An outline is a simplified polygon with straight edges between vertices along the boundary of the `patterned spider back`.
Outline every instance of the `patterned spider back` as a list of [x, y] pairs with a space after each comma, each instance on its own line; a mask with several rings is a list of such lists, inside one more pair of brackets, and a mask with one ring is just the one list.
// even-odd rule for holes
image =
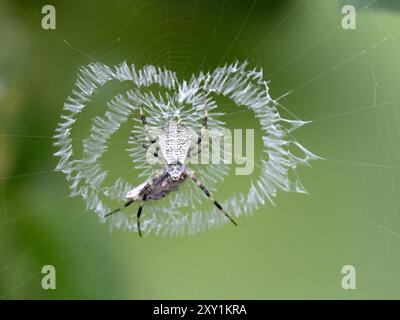
[[163, 128], [163, 131], [159, 137], [159, 144], [161, 152], [167, 164], [175, 164], [179, 163], [184, 164], [188, 153], [189, 148], [191, 144], [192, 135], [189, 131], [185, 125], [178, 121], [170, 121], [167, 127]]

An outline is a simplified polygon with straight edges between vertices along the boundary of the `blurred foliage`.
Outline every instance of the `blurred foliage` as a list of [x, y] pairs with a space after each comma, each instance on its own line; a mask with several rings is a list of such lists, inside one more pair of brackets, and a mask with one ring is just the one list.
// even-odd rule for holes
[[[340, 30], [342, 1], [187, 1], [49, 1], [0, 1], [0, 297], [7, 299], [24, 298], [50, 299], [83, 298], [170, 298], [255, 298], [399, 298], [400, 269], [399, 246], [400, 219], [398, 209], [399, 176], [398, 165], [400, 159], [398, 113], [400, 69], [399, 15], [386, 11], [366, 9], [357, 15], [357, 30]], [[137, 234], [118, 230], [110, 232], [106, 224], [100, 224], [96, 215], [85, 211], [81, 198], [70, 198], [64, 176], [53, 171], [56, 165], [52, 138], [63, 104], [73, 87], [78, 68], [89, 63], [92, 58], [111, 65], [125, 60], [140, 66], [146, 63], [158, 64], [174, 70], [182, 77], [238, 59], [262, 67], [271, 83], [271, 93], [274, 98], [292, 92], [280, 101], [285, 108], [303, 120], [316, 120], [295, 133], [296, 138], [311, 151], [326, 158], [309, 168], [300, 168], [299, 174], [310, 195], [278, 194], [276, 209], [267, 204], [252, 217], [239, 219], [239, 228], [229, 226], [193, 237], [163, 238], [152, 236], [139, 239]], [[341, 266], [352, 263], [357, 269], [358, 290], [345, 291], [340, 288]], [[55, 265], [57, 272], [57, 290], [47, 291], [41, 289], [41, 267], [46, 264]], [[54, 4], [57, 10], [57, 29], [44, 31], [40, 26], [43, 4]], [[231, 115], [229, 119], [231, 127], [256, 127], [257, 122], [250, 112]], [[218, 197], [240, 190], [249, 178], [242, 177], [233, 183], [220, 186]], [[398, 1], [376, 1], [383, 8], [397, 8]], [[282, 108], [284, 116], [293, 118]]]

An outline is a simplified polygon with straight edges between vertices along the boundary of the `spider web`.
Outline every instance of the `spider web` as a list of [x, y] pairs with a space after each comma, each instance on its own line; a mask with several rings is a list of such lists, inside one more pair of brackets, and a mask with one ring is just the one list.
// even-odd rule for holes
[[[135, 63], [142, 65], [148, 63], [162, 65], [174, 71], [183, 78], [208, 66], [215, 66], [224, 60], [245, 58], [255, 65], [261, 65], [271, 82], [273, 95], [278, 98], [282, 115], [289, 113], [312, 122], [296, 133], [302, 142], [325, 159], [300, 173], [302, 177], [321, 175], [322, 185], [313, 185], [311, 178], [306, 178], [305, 184], [310, 194], [304, 207], [321, 208], [312, 217], [308, 213], [305, 218], [294, 212], [294, 208], [280, 201], [278, 208], [265, 210], [272, 219], [282, 220], [287, 228], [299, 233], [305, 232], [314, 241], [321, 241], [329, 251], [342, 253], [349, 260], [366, 268], [369, 276], [381, 279], [390, 290], [398, 290], [400, 279], [398, 274], [399, 222], [398, 202], [399, 182], [398, 150], [399, 132], [397, 122], [400, 97], [395, 85], [398, 80], [398, 63], [393, 62], [393, 72], [388, 76], [382, 73], [386, 51], [397, 49], [398, 36], [392, 24], [380, 21], [387, 13], [375, 10], [376, 1], [364, 2], [358, 14], [358, 28], [368, 28], [373, 36], [361, 38], [355, 36], [352, 45], [344, 40], [340, 51], [334, 45], [347, 35], [333, 18], [324, 21], [317, 13], [336, 9], [340, 20], [340, 12], [336, 7], [324, 2], [292, 1], [283, 15], [269, 27], [269, 32], [252, 41], [246, 38], [246, 32], [251, 32], [251, 20], [256, 16], [259, 3], [251, 2], [234, 19], [236, 28], [229, 33], [231, 42], [228, 48], [218, 48], [218, 36], [231, 27], [226, 18], [228, 3], [210, 2], [200, 5], [200, 1], [185, 7], [178, 3], [151, 1], [138, 6], [134, 5], [114, 39], [101, 47], [79, 44], [70, 37], [57, 33], [59, 42], [64, 41], [64, 49], [77, 54], [83, 62], [88, 60], [101, 61], [117, 59], [122, 56], [128, 61], [135, 57]], [[54, 205], [57, 201], [47, 199], [31, 208], [23, 207], [18, 211], [13, 210], [6, 196], [7, 184], [19, 179], [23, 181], [55, 172], [49, 167], [38, 167], [24, 173], [6, 174], [2, 177], [2, 226], [1, 257], [6, 258], [7, 247], [11, 245], [6, 234], [7, 225], [41, 211], [43, 207]], [[262, 58], [266, 47], [279, 45], [281, 35], [286, 30], [288, 23], [298, 18], [300, 13], [318, 26], [307, 43], [297, 43], [270, 64]], [[17, 144], [26, 139], [48, 144], [50, 150], [52, 132], [26, 132], [9, 125], [1, 136], [3, 140], [10, 138]], [[341, 77], [347, 68], [353, 68], [358, 72], [352, 81], [357, 84], [357, 76], [370, 79], [369, 86], [356, 86], [347, 92]], [[353, 241], [344, 232], [367, 229], [375, 248], [370, 252], [363, 251], [361, 238]], [[44, 97], [33, 82], [26, 83], [16, 81], [18, 90]], [[17, 259], [32, 248], [28, 247], [2, 262], [3, 268], [23, 262]], [[318, 266], [314, 266], [311, 273], [314, 279], [334, 289], [319, 272]], [[304, 64], [309, 68], [301, 78], [290, 77], [292, 71]], [[322, 52], [327, 56], [323, 62], [311, 64], [312, 58]], [[207, 14], [213, 17], [214, 25], [203, 25], [202, 21]], [[327, 97], [323, 101], [314, 93], [324, 89]], [[248, 43], [246, 52], [240, 52], [237, 47], [239, 43]], [[137, 52], [131, 54], [126, 48], [136, 42]], [[341, 127], [352, 127], [352, 136], [340, 131]], [[343, 98], [343, 92], [357, 96], [357, 100]], [[3, 297], [11, 297], [15, 291], [11, 288], [3, 293]], [[320, 135], [319, 141], [309, 142], [315, 131]], [[332, 224], [343, 227], [336, 233], [328, 227]], [[32, 279], [30, 275], [21, 283], [25, 285]], [[348, 190], [356, 190], [349, 199]], [[321, 105], [319, 111], [310, 106]], [[45, 241], [57, 234], [53, 232]], [[349, 223], [354, 229], [344, 227]], [[163, 31], [151, 33], [158, 28]], [[324, 223], [315, 223], [323, 218]], [[237, 115], [248, 115], [246, 111]], [[12, 118], [6, 114], [3, 119]]]

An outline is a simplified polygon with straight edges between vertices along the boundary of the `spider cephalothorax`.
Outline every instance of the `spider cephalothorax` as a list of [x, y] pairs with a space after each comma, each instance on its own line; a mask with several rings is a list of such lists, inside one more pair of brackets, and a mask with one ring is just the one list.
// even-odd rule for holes
[[[137, 225], [139, 234], [141, 237], [140, 218], [145, 201], [150, 200], [156, 200], [162, 198], [172, 191], [176, 191], [180, 184], [190, 177], [196, 184], [223, 214], [236, 226], [236, 223], [225, 211], [199, 179], [195, 175], [194, 171], [189, 169], [185, 164], [191, 157], [200, 152], [200, 145], [202, 141], [202, 131], [207, 128], [208, 113], [206, 108], [202, 124], [202, 130], [198, 135], [197, 140], [193, 140], [193, 136], [186, 126], [181, 122], [179, 118], [175, 121], [169, 121], [168, 123], [156, 137], [151, 134], [147, 124], [146, 118], [141, 107], [139, 107], [140, 115], [145, 133], [150, 143], [155, 146], [150, 150], [155, 150], [152, 155], [160, 160], [165, 166], [141, 184], [128, 192], [126, 196], [127, 201], [124, 206], [113, 211], [107, 214], [106, 217], [121, 210], [122, 208], [127, 207], [137, 200], [140, 204], [137, 214]], [[141, 144], [145, 150], [149, 150], [150, 144]]]

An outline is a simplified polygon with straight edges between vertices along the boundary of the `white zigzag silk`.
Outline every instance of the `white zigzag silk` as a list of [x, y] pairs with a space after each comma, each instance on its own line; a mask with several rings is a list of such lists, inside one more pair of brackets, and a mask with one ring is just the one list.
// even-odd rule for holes
[[[124, 178], [130, 174], [126, 172], [118, 176], [104, 169], [100, 161], [101, 156], [109, 149], [108, 141], [128, 120], [137, 117], [138, 106], [142, 105], [147, 116], [149, 127], [160, 128], [172, 117], [178, 114], [183, 123], [197, 132], [200, 128], [205, 106], [207, 103], [209, 127], [221, 130], [225, 124], [219, 118], [222, 114], [212, 96], [218, 95], [229, 99], [238, 107], [251, 109], [258, 120], [262, 133], [264, 152], [259, 153], [261, 158], [257, 160], [261, 167], [256, 177], [252, 177], [247, 193], [236, 192], [220, 203], [233, 218], [253, 213], [262, 206], [268, 204], [274, 205], [274, 199], [278, 190], [289, 192], [306, 192], [295, 172], [297, 165], [309, 165], [310, 160], [319, 159], [293, 138], [291, 132], [307, 123], [299, 120], [289, 120], [281, 117], [276, 107], [276, 102], [270, 97], [268, 84], [263, 78], [263, 72], [259, 69], [249, 69], [246, 63], [236, 63], [217, 68], [213, 71], [192, 76], [190, 80], [180, 82], [174, 72], [148, 65], [140, 69], [125, 63], [111, 67], [96, 62], [80, 69], [74, 90], [65, 103], [62, 116], [55, 133], [55, 145], [60, 149], [54, 154], [60, 158], [56, 170], [63, 172], [69, 184], [72, 196], [79, 195], [85, 199], [88, 209], [95, 211], [104, 222], [104, 215], [113, 209], [109, 204], [112, 198], [115, 206], [122, 203], [125, 199], [127, 192], [135, 187]], [[147, 233], [153, 232], [162, 235], [170, 235], [193, 234], [222, 225], [228, 221], [215, 207], [209, 206], [208, 210], [197, 209], [198, 203], [208, 199], [192, 184], [187, 188], [173, 193], [168, 196], [169, 205], [158, 205], [156, 200], [147, 202], [142, 219], [142, 229]], [[95, 92], [112, 80], [131, 82], [133, 88], [122, 94], [118, 94], [107, 103], [107, 109], [103, 116], [97, 116], [92, 121], [89, 136], [81, 141], [82, 157], [77, 159], [72, 131], [77, 121], [77, 117], [92, 100]], [[127, 149], [135, 169], [141, 170], [142, 180], [152, 175], [157, 169], [146, 161], [145, 151], [131, 135], [128, 142], [133, 146]], [[216, 183], [222, 181], [229, 171], [227, 164], [210, 164], [196, 168], [198, 175], [211, 190], [215, 190]], [[118, 212], [110, 218], [112, 227], [123, 227], [136, 231], [136, 216]], [[137, 137], [144, 138], [143, 127], [137, 121], [131, 132]], [[188, 206], [193, 206], [192, 210], [181, 210]]]

